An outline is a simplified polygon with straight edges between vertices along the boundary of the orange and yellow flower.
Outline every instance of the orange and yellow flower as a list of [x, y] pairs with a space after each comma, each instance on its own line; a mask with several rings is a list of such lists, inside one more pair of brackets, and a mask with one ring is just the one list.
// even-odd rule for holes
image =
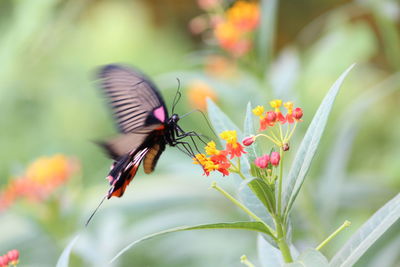
[[4, 190], [0, 191], [0, 211], [5, 209], [11, 205], [16, 199], [26, 199], [37, 202], [48, 198], [52, 192], [66, 182], [78, 168], [76, 161], [63, 155], [56, 155], [51, 157], [42, 157], [33, 162], [27, 169], [25, 173], [21, 177], [11, 180]]
[[209, 85], [202, 81], [196, 80], [189, 85], [188, 94], [188, 98], [190, 103], [192, 107], [197, 108], [201, 110], [205, 110], [206, 108], [206, 99], [209, 98], [215, 102], [216, 100], [217, 102], [217, 96], [215, 92]]
[[237, 135], [236, 131], [225, 131], [221, 133], [220, 132], [220, 137], [227, 142], [226, 146], [226, 150], [231, 159], [232, 159], [235, 157], [240, 157], [242, 154], [247, 153], [244, 150], [243, 146], [237, 141]]
[[226, 14], [228, 20], [232, 22], [236, 27], [238, 29], [244, 31], [251, 31], [255, 29], [259, 25], [260, 15], [259, 4], [254, 2], [242, 1], [237, 1], [231, 8], [227, 10]]
[[242, 56], [250, 50], [252, 46], [252, 32], [256, 29], [259, 24], [260, 17], [259, 4], [254, 2], [238, 1], [224, 13], [224, 19], [215, 25], [214, 35], [221, 47], [232, 54], [233, 56], [238, 57]]

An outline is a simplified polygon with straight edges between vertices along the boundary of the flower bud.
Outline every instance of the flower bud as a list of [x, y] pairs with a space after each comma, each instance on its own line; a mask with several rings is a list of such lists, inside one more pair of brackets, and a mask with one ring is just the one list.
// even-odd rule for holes
[[0, 256], [0, 267], [7, 267], [9, 263], [9, 259], [7, 255], [2, 255], [4, 256]]
[[303, 112], [301, 108], [295, 108], [293, 112], [293, 116], [296, 120], [300, 120], [302, 118], [303, 114]]
[[270, 160], [272, 165], [275, 166], [279, 165], [280, 159], [280, 154], [277, 152], [271, 152]]
[[277, 118], [277, 117], [276, 113], [272, 111], [268, 111], [267, 114], [267, 120], [270, 122], [275, 122]]
[[260, 168], [265, 169], [263, 168], [267, 168], [268, 165], [270, 160], [270, 156], [269, 155], [266, 155], [259, 157], [255, 159], [255, 165]]
[[244, 138], [242, 142], [244, 146], [250, 146], [255, 140], [255, 136], [253, 135], [245, 138]]
[[283, 151], [288, 151], [290, 147], [288, 143], [283, 144], [283, 148], [282, 146]]
[[10, 251], [7, 254], [9, 261], [15, 266], [19, 259], [19, 251], [15, 249]]

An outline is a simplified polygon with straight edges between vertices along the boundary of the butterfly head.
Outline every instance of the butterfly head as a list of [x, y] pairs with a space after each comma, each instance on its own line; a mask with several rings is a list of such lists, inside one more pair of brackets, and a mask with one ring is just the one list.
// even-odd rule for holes
[[170, 117], [169, 122], [172, 123], [176, 124], [180, 119], [180, 118], [178, 114], [174, 114]]

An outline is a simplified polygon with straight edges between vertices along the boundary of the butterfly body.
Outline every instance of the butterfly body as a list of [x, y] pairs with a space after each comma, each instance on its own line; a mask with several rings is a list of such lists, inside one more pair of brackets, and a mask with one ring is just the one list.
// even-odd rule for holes
[[169, 118], [165, 104], [160, 94], [154, 84], [145, 76], [138, 71], [124, 66], [116, 65], [107, 65], [101, 69], [99, 76], [102, 87], [113, 111], [119, 129], [122, 134], [106, 142], [101, 142], [100, 144], [114, 161], [107, 177], [110, 183], [111, 187], [108, 193], [107, 198], [114, 196], [119, 197], [123, 195], [126, 188], [135, 176], [140, 165], [143, 161], [144, 172], [148, 174], [153, 171], [160, 156], [165, 149], [167, 145], [172, 146], [183, 145], [184, 149], [190, 153], [191, 148], [187, 146], [186, 142], [180, 141], [183, 138], [190, 135], [190, 133], [186, 133], [178, 126], [179, 114], [174, 114]]

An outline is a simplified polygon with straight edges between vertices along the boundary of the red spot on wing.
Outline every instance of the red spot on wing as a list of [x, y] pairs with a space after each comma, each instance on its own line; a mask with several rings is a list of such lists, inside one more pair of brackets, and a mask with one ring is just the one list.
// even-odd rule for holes
[[135, 164], [129, 172], [127, 176], [125, 177], [120, 177], [120, 179], [125, 179], [123, 183], [120, 187], [116, 188], [112, 188], [112, 191], [108, 194], [108, 198], [109, 198], [113, 197], [111, 196], [122, 197], [126, 188], [136, 175], [139, 165], [140, 164]]

